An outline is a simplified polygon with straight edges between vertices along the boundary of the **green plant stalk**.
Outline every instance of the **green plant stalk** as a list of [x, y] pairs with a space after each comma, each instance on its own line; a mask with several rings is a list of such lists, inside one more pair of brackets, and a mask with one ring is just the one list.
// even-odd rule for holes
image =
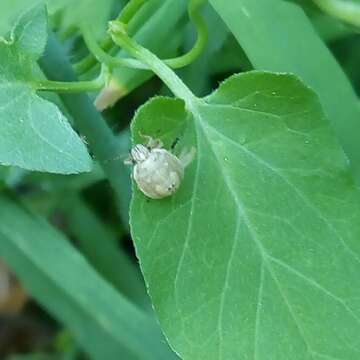
[[86, 44], [88, 48], [95, 57], [99, 62], [107, 65], [110, 70], [114, 67], [127, 67], [137, 69], [147, 69], [147, 67], [143, 64], [137, 60], [133, 59], [114, 57], [105, 52], [99, 44], [96, 41], [91, 32], [88, 26], [84, 26], [80, 29], [82, 29], [82, 33]]
[[[208, 40], [208, 31], [206, 22], [204, 18], [200, 15], [200, 10], [203, 5], [207, 0], [190, 0], [188, 8], [188, 12], [190, 20], [195, 24], [197, 31], [197, 39], [194, 45], [186, 54], [173, 58], [163, 60], [170, 68], [176, 69], [184, 67], [192, 63], [198, 58], [205, 48]], [[120, 17], [119, 19], [116, 19], [123, 24], [127, 29], [127, 23], [123, 22]]]
[[[207, 0], [191, 0], [188, 9], [189, 18], [195, 24], [197, 31], [197, 39], [190, 51], [183, 55], [174, 58], [162, 60], [171, 68], [176, 69], [184, 67], [190, 64], [198, 58], [205, 48], [208, 40], [208, 31], [206, 22], [200, 13], [200, 9]], [[142, 67], [135, 62], [131, 62], [131, 59], [121, 59], [108, 55], [102, 48], [100, 45], [99, 47], [85, 28], [83, 31], [84, 39], [89, 49], [98, 61], [106, 64], [111, 67], [125, 66], [142, 69]], [[143, 4], [143, 0], [139, 0], [137, 6], [132, 10], [139, 9]], [[117, 19], [127, 28], [127, 22], [122, 21], [122, 15]], [[136, 4], [137, 0], [134, 1]]]
[[[129, 34], [133, 35], [139, 31], [146, 22], [151, 21], [151, 20], [153, 16], [159, 9], [163, 4], [165, 0], [149, 0], [138, 10], [131, 20], [127, 25], [127, 29], [129, 33]], [[111, 39], [110, 36], [109, 39]], [[113, 44], [112, 40], [111, 41]]]
[[360, 5], [353, 2], [348, 2], [341, 0], [313, 0], [316, 5], [322, 10], [329, 15], [337, 18], [347, 23], [360, 28]]
[[[140, 71], [136, 69], [125, 68], [121, 68], [114, 68], [107, 86], [101, 91], [96, 99], [95, 104], [98, 110], [102, 111], [117, 102], [121, 98], [125, 96], [153, 77], [154, 73], [151, 71]], [[182, 42], [182, 37], [184, 24], [182, 20], [179, 25], [175, 27], [176, 31], [174, 35], [170, 37], [169, 41], [163, 46], [156, 45], [156, 52], [161, 54], [163, 57], [176, 54], [176, 50]]]
[[137, 59], [145, 63], [169, 88], [174, 94], [176, 96], [184, 100], [189, 105], [194, 102], [199, 101], [176, 74], [161, 60], [154, 54], [139, 44], [127, 35], [124, 24], [116, 20], [109, 23], [109, 31], [113, 40], [118, 46], [122, 47]]
[[37, 81], [33, 81], [31, 84], [35, 90], [42, 91], [54, 91], [60, 93], [76, 93], [97, 91], [101, 90], [106, 84], [108, 76], [108, 69], [106, 66], [102, 66], [101, 73], [96, 79], [88, 81], [55, 81], [46, 79]]
[[126, 24], [128, 24], [137, 12], [148, 0], [130, 0], [122, 10], [120, 14], [117, 19], [118, 20]]
[[[128, 213], [130, 198], [130, 181], [129, 179], [130, 169], [124, 165], [120, 159], [114, 160], [119, 157], [120, 149], [118, 141], [100, 114], [95, 108], [88, 96], [85, 94], [74, 94], [62, 93], [60, 96], [80, 131], [85, 137], [94, 155], [99, 162], [116, 193], [117, 202], [124, 224], [128, 227]], [[48, 43], [45, 54], [40, 61], [40, 65], [49, 78], [56, 80], [63, 80], [72, 81], [76, 80], [71, 65], [68, 61], [64, 52], [53, 34], [50, 33]]]
[[[186, 14], [188, 7], [187, 0], [165, 0], [160, 7], [159, 0], [155, 0], [159, 6], [147, 22], [145, 15], [149, 13], [150, 6], [144, 6], [139, 12], [127, 28], [127, 32], [131, 37], [134, 32], [133, 38], [147, 48], [164, 58], [168, 58], [174, 56], [179, 48], [183, 38], [184, 29], [187, 23]], [[144, 82], [154, 76], [153, 71], [141, 71], [133, 69], [123, 68], [114, 68], [109, 85], [105, 87], [96, 100], [96, 105], [98, 109], [102, 110], [114, 104], [119, 98], [123, 97]], [[130, 56], [125, 50], [121, 49], [116, 56], [121, 57]], [[154, 5], [154, 0], [146, 5]], [[153, 36], [154, 32], [158, 36]]]
[[[133, 17], [140, 8], [145, 4], [147, 0], [132, 0], [124, 7], [117, 18], [117, 19], [121, 19], [124, 23], [128, 24]], [[91, 68], [97, 64], [97, 57], [95, 56], [96, 52], [88, 55], [83, 59], [74, 65], [74, 69], [76, 73], [80, 75], [85, 73], [91, 69]], [[112, 49], [113, 43], [110, 37], [106, 37], [98, 46], [102, 51], [103, 53], [108, 54], [106, 53]], [[151, 11], [153, 10], [150, 6], [149, 10]], [[92, 52], [90, 48], [88, 49]]]
[[101, 90], [105, 86], [105, 81], [102, 79], [96, 79], [91, 81], [85, 81], [63, 82], [59, 81], [43, 80], [35, 82], [32, 82], [32, 86], [39, 91], [52, 91], [60, 93], [76, 93], [97, 91]]
[[[82, 75], [91, 70], [93, 66], [97, 65], [97, 60], [95, 56], [91, 53], [81, 60], [73, 65], [74, 71], [75, 71], [77, 75]], [[101, 47], [104, 52], [109, 51], [109, 49], [111, 49], [112, 42], [107, 38], [105, 40], [101, 42], [99, 46]]]
[[184, 67], [190, 64], [198, 58], [204, 50], [206, 46], [208, 39], [208, 32], [207, 25], [205, 19], [201, 16], [200, 11], [201, 7], [207, 0], [190, 0], [188, 11], [189, 17], [196, 27], [197, 31], [197, 39], [194, 45], [189, 52], [181, 56], [171, 59], [165, 59], [164, 62], [170, 67], [174, 69]]

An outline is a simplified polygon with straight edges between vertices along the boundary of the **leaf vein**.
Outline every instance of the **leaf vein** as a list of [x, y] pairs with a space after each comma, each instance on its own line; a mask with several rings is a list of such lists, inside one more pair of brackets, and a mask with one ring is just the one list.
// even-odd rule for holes
[[356, 261], [360, 263], [360, 258], [346, 243], [336, 230], [334, 226], [324, 217], [322, 213], [307, 197], [303, 192], [299, 191], [295, 185], [284, 175], [280, 169], [274, 168], [271, 164], [259, 157], [253, 152], [242, 146], [233, 140], [224, 135], [211, 125], [207, 125], [203, 124], [206, 128], [215, 133], [220, 137], [242, 151], [248, 155], [264, 167], [268, 169], [284, 181], [297, 195], [309, 208], [313, 210], [328, 228], [335, 234], [337, 239], [341, 243], [344, 248]]

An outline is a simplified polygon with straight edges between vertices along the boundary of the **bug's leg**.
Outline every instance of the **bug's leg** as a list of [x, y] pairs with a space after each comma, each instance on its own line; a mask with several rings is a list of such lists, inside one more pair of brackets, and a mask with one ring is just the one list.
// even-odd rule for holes
[[178, 143], [180, 139], [179, 137], [176, 137], [170, 147], [170, 149], [172, 152]]
[[194, 147], [193, 146], [190, 150], [184, 149], [181, 152], [179, 156], [179, 159], [184, 167], [184, 168], [186, 167], [194, 160], [196, 152], [196, 148]]
[[150, 136], [143, 134], [139, 132], [139, 135], [143, 138], [147, 140], [147, 142], [146, 146], [150, 149], [158, 149], [163, 148], [163, 144], [161, 140], [159, 139], [155, 139]]
[[150, 139], [148, 143], [148, 147], [150, 147], [152, 149], [160, 149], [164, 147], [163, 142], [159, 139], [154, 139], [150, 137]]
[[122, 154], [115, 157], [108, 159], [96, 159], [94, 156], [94, 160], [96, 160], [101, 164], [106, 164], [120, 160], [121, 160], [125, 163], [123, 164], [133, 164], [133, 162], [132, 158], [130, 154], [129, 153], [127, 157], [126, 154]]
[[131, 151], [129, 151], [129, 153], [127, 157], [124, 159], [123, 157], [123, 163], [126, 165], [135, 165], [135, 163], [136, 163], [131, 154]]
[[125, 165], [134, 165], [134, 162], [132, 158], [130, 157], [127, 158], [123, 161]]

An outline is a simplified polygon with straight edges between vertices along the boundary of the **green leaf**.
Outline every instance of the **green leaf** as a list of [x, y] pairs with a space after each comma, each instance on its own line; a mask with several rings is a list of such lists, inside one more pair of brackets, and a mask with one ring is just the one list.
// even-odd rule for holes
[[232, 77], [223, 83], [218, 90], [204, 100], [185, 99], [187, 110], [181, 100], [158, 98], [149, 102], [138, 111], [132, 129], [135, 143], [143, 142], [140, 133], [160, 137], [168, 147], [176, 137], [180, 138], [177, 153], [184, 147], [195, 146], [197, 150], [196, 160], [186, 169], [183, 184], [174, 196], [158, 200], [147, 199], [136, 187], [131, 208], [132, 232], [149, 291], [162, 326], [170, 343], [183, 359], [213, 359], [304, 360], [339, 359], [350, 360], [359, 358], [360, 306], [359, 274], [360, 270], [360, 218], [359, 195], [351, 178], [347, 161], [320, 106], [317, 96], [293, 75], [252, 72]]
[[305, 83], [316, 91], [344, 150], [350, 160], [356, 180], [360, 185], [360, 159], [359, 142], [360, 124], [358, 120], [360, 116], [360, 108], [358, 99], [349, 81], [337, 61], [315, 31], [310, 21], [306, 16], [301, 8], [294, 4], [281, 0], [242, 0], [236, 1], [210, 0], [211, 4], [223, 19], [242, 47], [243, 47], [255, 69], [279, 72], [289, 72], [298, 75]]
[[21, 16], [13, 29], [11, 36], [11, 40], [14, 41], [14, 46], [20, 50], [18, 51], [23, 51], [36, 60], [43, 54], [45, 48], [47, 36], [47, 25], [46, 10], [44, 6], [35, 6]]
[[16, 19], [22, 12], [28, 8], [33, 5], [36, 0], [31, 1], [27, 0], [2, 0], [0, 3], [0, 35], [4, 35], [8, 33], [13, 23]]
[[91, 24], [93, 32], [97, 36], [106, 32], [106, 22], [109, 20], [114, 3], [118, 5], [119, 1], [111, 0], [102, 0], [100, 5], [99, 0], [78, 0], [75, 7], [73, 4], [73, 0], [1, 0], [0, 5], [0, 35], [6, 34], [9, 28], [19, 14], [24, 11], [40, 3], [42, 4], [46, 3], [50, 15], [53, 15], [56, 24], [60, 26], [60, 31], [66, 31], [78, 27], [80, 22], [85, 21]]
[[97, 0], [78, 0], [76, 6], [73, 5], [73, 0], [60, 0], [54, 1], [47, 0], [50, 11], [53, 15], [58, 10], [61, 14], [61, 21], [60, 25], [62, 30], [74, 28], [78, 28], [80, 23], [84, 22], [90, 25], [93, 33], [98, 37], [106, 33], [107, 23], [111, 16], [111, 12], [115, 4], [121, 2], [117, 0], [102, 0], [101, 3]]
[[120, 354], [126, 359], [171, 359], [173, 355], [164, 343], [158, 327], [153, 320], [130, 303], [96, 273], [84, 258], [61, 234], [42, 219], [2, 195], [0, 201], [0, 257], [5, 260], [31, 294], [44, 306], [69, 328], [85, 350], [90, 354], [92, 359], [117, 359]]
[[47, 36], [47, 25], [45, 8], [41, 6], [34, 8], [21, 17], [13, 31], [9, 41], [0, 41], [0, 116], [1, 120], [0, 127], [0, 164], [5, 165], [15, 165], [26, 169], [68, 174], [90, 171], [91, 167], [91, 159], [84, 144], [57, 107], [52, 103], [38, 96], [33, 85], [34, 79], [39, 79], [42, 75], [36, 62], [42, 53], [46, 44]]

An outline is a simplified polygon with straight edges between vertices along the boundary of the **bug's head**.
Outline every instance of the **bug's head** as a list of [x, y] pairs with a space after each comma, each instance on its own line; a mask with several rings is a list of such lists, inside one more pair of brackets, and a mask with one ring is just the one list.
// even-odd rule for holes
[[131, 151], [131, 156], [132, 160], [136, 163], [140, 163], [144, 161], [148, 158], [150, 154], [150, 150], [145, 146], [141, 144], [138, 144], [134, 146]]

